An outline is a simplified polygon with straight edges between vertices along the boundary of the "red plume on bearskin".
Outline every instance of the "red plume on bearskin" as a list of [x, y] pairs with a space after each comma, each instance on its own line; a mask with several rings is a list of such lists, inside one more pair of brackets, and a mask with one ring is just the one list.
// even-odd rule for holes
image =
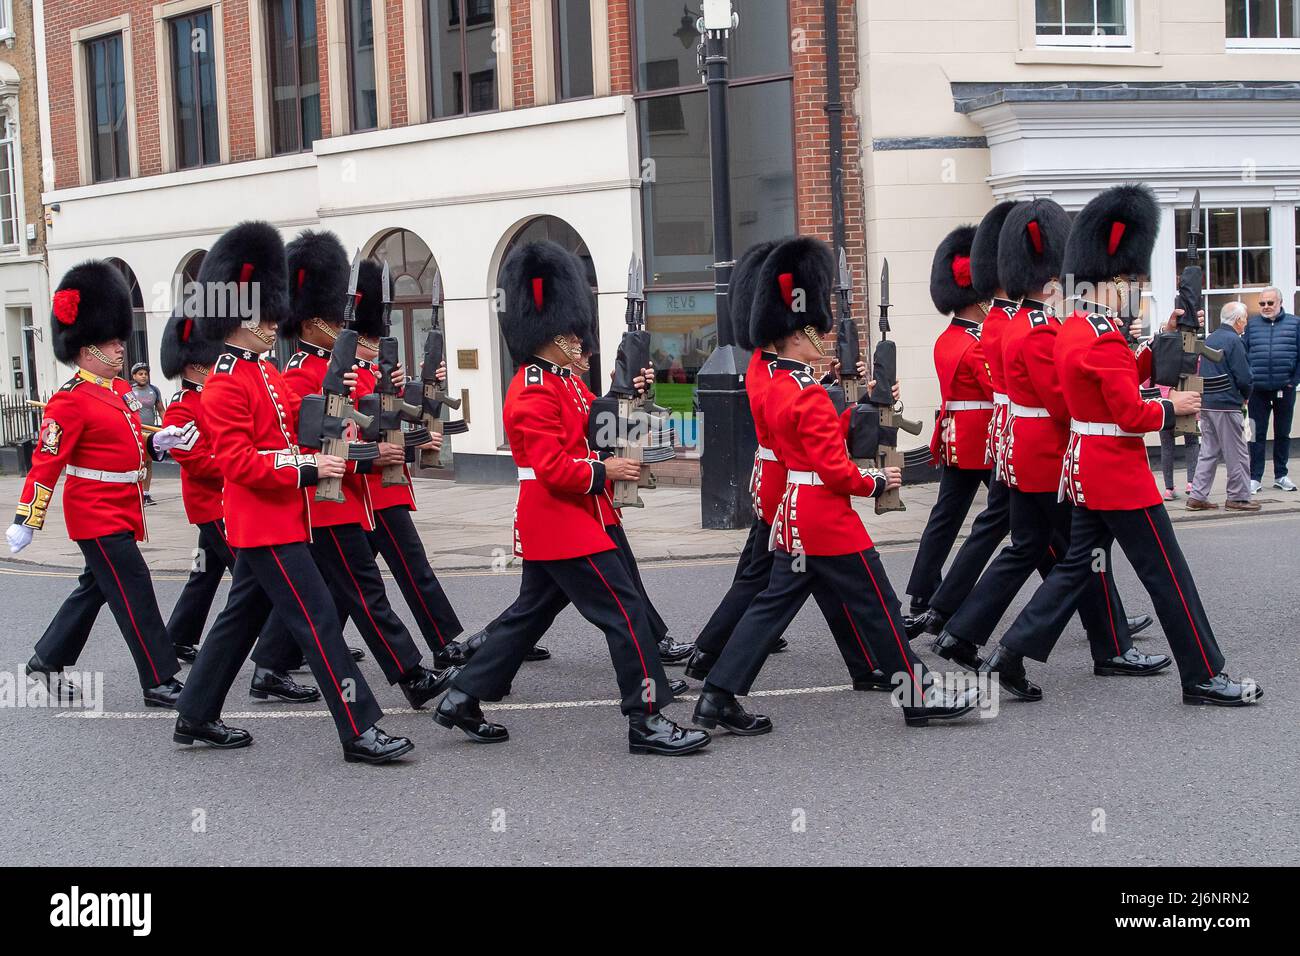
[[984, 217], [977, 228], [970, 251], [972, 283], [986, 301], [992, 299], [998, 289], [1005, 288], [998, 274], [998, 255], [1001, 230], [1009, 214], [1019, 203], [1012, 201], [1003, 201], [994, 206]]
[[930, 280], [930, 294], [936, 310], [945, 315], [955, 314], [967, 307], [985, 300], [986, 296], [976, 288], [972, 273], [971, 250], [976, 233], [976, 227], [972, 225], [963, 225], [949, 233], [939, 245], [933, 257]]
[[53, 296], [51, 319], [52, 346], [56, 359], [72, 365], [83, 346], [98, 346], [111, 341], [127, 339], [132, 327], [132, 303], [131, 292], [121, 271], [115, 265], [103, 260], [89, 260], [75, 266], [66, 273]]
[[967, 256], [955, 256], [952, 261], [952, 270], [954, 279], [957, 285], [962, 288], [972, 288], [973, 282], [971, 265], [972, 259]]
[[1008, 215], [1000, 237], [998, 267], [1004, 288], [1011, 298], [1037, 297], [1048, 283], [1061, 276], [1063, 258], [1071, 227], [1069, 216], [1061, 206], [1051, 199], [1037, 199], [1021, 204]]
[[178, 310], [171, 315], [163, 331], [160, 343], [160, 367], [165, 378], [176, 379], [182, 376], [187, 365], [211, 366], [217, 360], [221, 347], [220, 343], [194, 334], [196, 320]]
[[1158, 201], [1149, 187], [1139, 184], [1125, 184], [1104, 191], [1087, 204], [1074, 220], [1064, 256], [1063, 274], [1077, 283], [1103, 283], [1117, 276], [1140, 277], [1149, 276], [1152, 256], [1159, 227], [1160, 210]]

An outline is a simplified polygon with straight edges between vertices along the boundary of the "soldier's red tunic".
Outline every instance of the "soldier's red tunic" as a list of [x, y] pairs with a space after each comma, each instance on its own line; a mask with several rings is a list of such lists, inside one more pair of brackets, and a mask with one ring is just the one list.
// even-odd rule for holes
[[196, 525], [221, 520], [223, 516], [222, 493], [224, 481], [221, 470], [212, 456], [212, 447], [202, 415], [202, 401], [203, 385], [187, 381], [173, 397], [163, 416], [162, 425], [183, 427], [193, 421], [198, 430], [197, 440], [188, 448], [175, 447], [168, 453], [180, 465], [182, 498], [187, 518], [191, 524]]
[[1003, 339], [1004, 366], [1012, 411], [1006, 439], [1004, 464], [1008, 485], [1028, 494], [1059, 491], [1063, 457], [1070, 431], [1070, 420], [1054, 358], [1056, 337], [1062, 322], [1040, 308], [1021, 307]]
[[776, 353], [764, 350], [754, 350], [745, 377], [745, 386], [758, 441], [751, 475], [750, 490], [754, 514], [760, 520], [770, 524], [785, 493], [787, 473], [786, 467], [777, 457], [773, 448], [773, 439], [765, 411], [766, 398], [775, 374]]
[[[359, 523], [367, 531], [374, 530], [373, 512], [365, 475], [357, 472], [355, 464], [349, 461], [348, 472], [342, 480], [343, 502], [314, 501], [311, 510], [312, 528], [319, 528]], [[286, 365], [284, 379], [288, 386], [300, 398], [321, 393], [331, 357], [331, 350], [301, 342], [302, 350], [294, 354]], [[304, 449], [313, 447], [307, 444]]]
[[616, 547], [605, 531], [598, 500], [606, 491], [605, 467], [588, 443], [589, 405], [567, 379], [572, 376], [570, 370], [539, 358], [518, 369], [506, 393], [504, 422], [513, 457], [520, 472], [520, 485], [514, 521], [514, 553], [528, 560], [563, 560], [611, 550]]
[[[602, 524], [607, 527], [617, 525], [621, 526], [621, 509], [614, 505], [613, 496], [613, 481], [606, 481], [604, 490], [597, 498], [597, 503], [600, 513]], [[571, 374], [565, 379], [566, 385], [579, 397], [589, 416], [591, 407], [596, 397], [579, 375]]]
[[997, 467], [1001, 471], [1008, 416], [1008, 397], [1005, 370], [1005, 337], [1019, 308], [1008, 300], [995, 299], [992, 307], [981, 327], [981, 345], [993, 385], [993, 397], [994, 407], [989, 423], [985, 459], [986, 466]]
[[[377, 511], [392, 507], [405, 507], [412, 511], [417, 510], [412, 487], [409, 483], [410, 479], [409, 469], [404, 462], [403, 471], [407, 479], [407, 484], [392, 485], [385, 487], [383, 483], [383, 467], [376, 467], [363, 476], [365, 480], [372, 510]], [[358, 384], [353, 396], [356, 402], [374, 391], [377, 381], [377, 366], [372, 362], [358, 359]]]
[[874, 546], [850, 500], [851, 496], [872, 497], [878, 489], [877, 479], [853, 463], [847, 454], [846, 437], [849, 415], [838, 416], [830, 396], [813, 377], [811, 367], [793, 360], [777, 359], [765, 397], [764, 414], [776, 455], [787, 469], [787, 484], [773, 519], [772, 546], [791, 553], [828, 556], [860, 552]]
[[1166, 399], [1143, 400], [1139, 383], [1150, 376], [1151, 354], [1145, 346], [1135, 356], [1116, 322], [1097, 312], [1077, 311], [1067, 318], [1057, 334], [1054, 356], [1072, 423], [1060, 484], [1075, 505], [1095, 510], [1135, 510], [1161, 504], [1162, 498], [1149, 465], [1144, 433], [1173, 426], [1173, 403]]
[[120, 378], [104, 379], [81, 371], [53, 394], [44, 410], [32, 457], [16, 513], [15, 522], [36, 529], [42, 529], [51, 497], [63, 470], [68, 469], [64, 495], [64, 517], [70, 539], [87, 540], [129, 530], [138, 541], [147, 538], [141, 486], [148, 449], [136, 402], [127, 383]]
[[934, 360], [942, 397], [940, 416], [930, 445], [933, 458], [949, 467], [978, 470], [991, 467], [986, 460], [994, 391], [992, 376], [981, 343], [981, 328], [978, 323], [954, 317], [950, 324], [939, 337], [934, 348]]
[[204, 419], [215, 460], [224, 477], [224, 511], [228, 541], [235, 548], [258, 547], [304, 542], [310, 539], [310, 484], [316, 480], [314, 457], [300, 453], [296, 431], [300, 399], [275, 367], [252, 352], [229, 346], [218, 359], [206, 383], [203, 400]]

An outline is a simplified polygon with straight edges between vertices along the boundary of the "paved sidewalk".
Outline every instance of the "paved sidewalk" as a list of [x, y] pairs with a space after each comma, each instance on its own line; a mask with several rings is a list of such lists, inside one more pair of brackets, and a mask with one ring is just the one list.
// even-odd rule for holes
[[[416, 494], [420, 509], [414, 516], [435, 569], [490, 569], [509, 559], [516, 487], [476, 485], [416, 478]], [[701, 530], [699, 492], [696, 488], [667, 487], [643, 494], [647, 508], [625, 510], [625, 523], [639, 559], [644, 562], [736, 555], [741, 550], [747, 531]], [[146, 511], [151, 538], [140, 547], [151, 567], [158, 571], [184, 571], [190, 567], [196, 534], [184, 517], [178, 479], [157, 478], [151, 491], [157, 504]], [[903, 487], [907, 511], [876, 517], [870, 501], [854, 502], [877, 545], [903, 545], [918, 542], [937, 494], [937, 482]], [[79, 549], [64, 536], [63, 487], [61, 482], [42, 533], [15, 561], [61, 567], [80, 567], [83, 563]], [[1300, 493], [1287, 493], [1266, 487], [1257, 497], [1265, 514], [1300, 512]], [[1188, 513], [1182, 498], [1169, 504], [1173, 521], [1233, 520], [1241, 515], [1219, 511]], [[21, 480], [11, 476], [0, 479], [4, 500], [16, 502], [21, 489]], [[1222, 469], [1211, 500], [1223, 504], [1226, 478]], [[963, 529], [963, 535], [982, 506], [982, 491]]]

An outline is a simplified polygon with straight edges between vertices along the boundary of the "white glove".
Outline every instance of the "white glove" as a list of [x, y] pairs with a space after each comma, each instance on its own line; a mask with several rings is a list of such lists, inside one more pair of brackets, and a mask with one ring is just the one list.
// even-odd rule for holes
[[32, 542], [34, 535], [33, 529], [14, 523], [6, 530], [6, 537], [12, 554], [17, 554], [23, 550]]
[[160, 454], [178, 448], [184, 451], [191, 450], [199, 437], [199, 433], [196, 423], [192, 421], [183, 426], [167, 426], [154, 433], [152, 440], [154, 450]]

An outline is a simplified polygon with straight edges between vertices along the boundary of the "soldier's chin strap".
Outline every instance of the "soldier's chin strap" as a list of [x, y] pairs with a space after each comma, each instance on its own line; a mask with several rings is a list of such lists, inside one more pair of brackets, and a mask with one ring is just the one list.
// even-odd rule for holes
[[87, 345], [86, 350], [92, 357], [110, 367], [118, 369], [123, 368], [125, 360], [124, 357], [116, 360], [110, 358], [96, 346], [92, 345]]
[[815, 328], [811, 326], [804, 326], [802, 330], [811, 343], [817, 350], [821, 356], [825, 357], [827, 353], [824, 342], [821, 336]]
[[317, 317], [312, 319], [312, 325], [319, 331], [326, 336], [332, 341], [337, 341], [340, 332], [332, 328], [320, 318]]
[[553, 337], [553, 344], [562, 350], [569, 360], [569, 364], [575, 363], [581, 358], [582, 350], [580, 345], [576, 346], [569, 342], [562, 336], [557, 335]]

